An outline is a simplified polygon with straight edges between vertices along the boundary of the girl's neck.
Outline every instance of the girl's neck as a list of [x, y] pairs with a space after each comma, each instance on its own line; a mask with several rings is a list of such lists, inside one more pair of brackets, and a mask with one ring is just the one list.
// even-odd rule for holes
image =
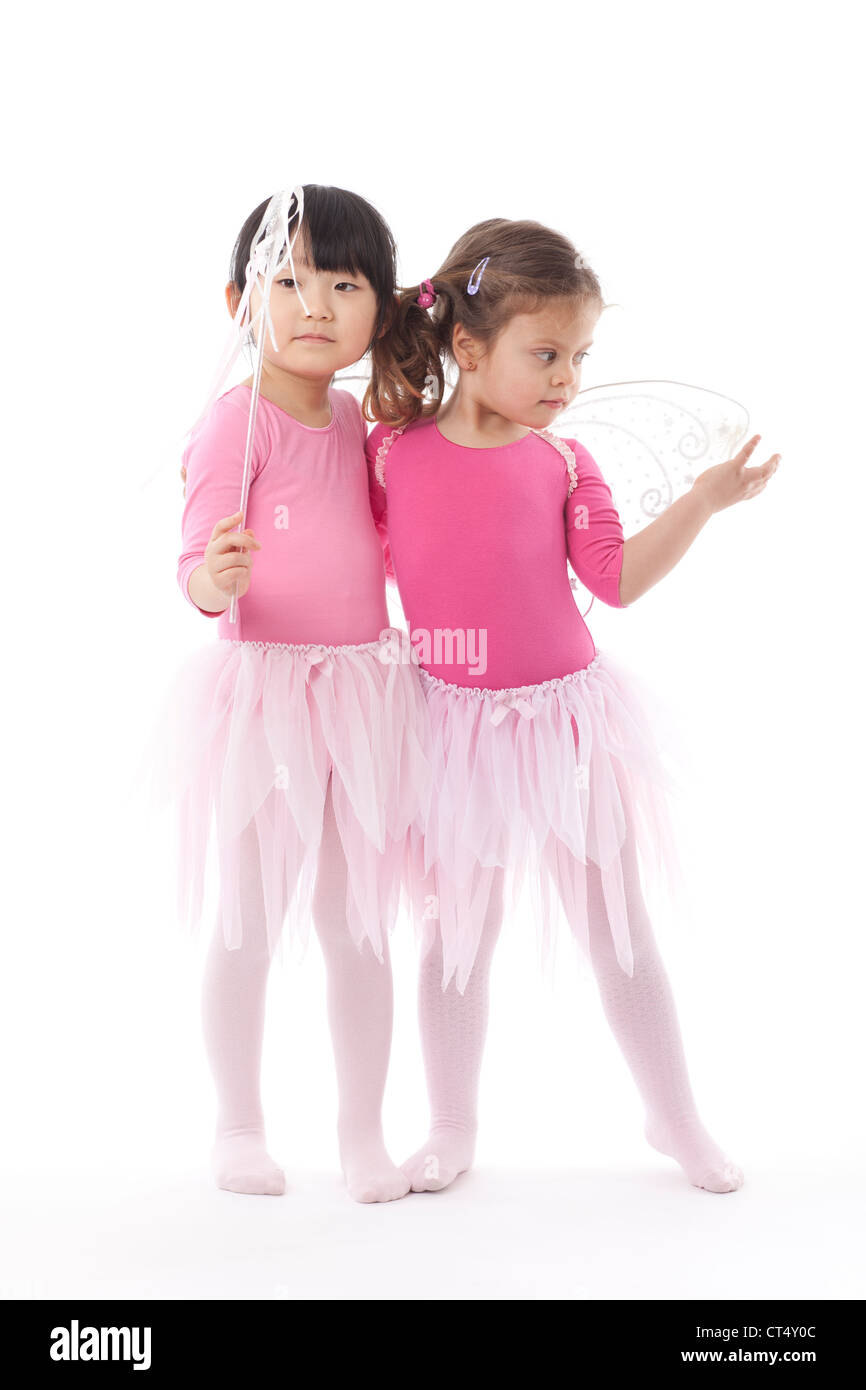
[[440, 433], [450, 442], [467, 447], [489, 448], [519, 441], [532, 431], [526, 427], [487, 410], [474, 401], [460, 398], [460, 391], [455, 391], [435, 417]]
[[[266, 372], [263, 364], [260, 385], [260, 395], [274, 404], [301, 423], [314, 428], [327, 426], [332, 418], [329, 396], [330, 379], [307, 379], [291, 376], [284, 372], [277, 377], [271, 372]], [[253, 384], [253, 376], [241, 384], [251, 388]]]

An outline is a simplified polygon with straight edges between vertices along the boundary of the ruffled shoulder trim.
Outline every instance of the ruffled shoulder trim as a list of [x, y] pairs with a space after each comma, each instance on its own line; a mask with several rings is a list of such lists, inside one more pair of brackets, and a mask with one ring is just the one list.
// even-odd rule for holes
[[556, 436], [550, 430], [536, 429], [532, 431], [551, 444], [560, 454], [566, 463], [569, 476], [568, 498], [576, 488], [578, 482], [575, 453], [570, 444]]
[[405, 426], [396, 427], [384, 436], [377, 450], [375, 462], [375, 476], [381, 487], [386, 489], [385, 472], [386, 460], [388, 452], [395, 439], [403, 433]]

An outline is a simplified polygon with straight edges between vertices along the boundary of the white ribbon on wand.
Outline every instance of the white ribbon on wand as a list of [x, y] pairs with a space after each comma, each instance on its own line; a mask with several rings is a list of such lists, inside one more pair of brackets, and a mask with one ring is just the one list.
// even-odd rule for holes
[[[284, 266], [283, 255], [284, 249], [294, 279], [293, 247], [303, 216], [303, 186], [296, 186], [293, 190], [284, 189], [270, 200], [252, 245], [246, 272], [246, 285], [236, 318], [238, 333], [244, 333], [244, 319], [251, 302], [251, 293], [254, 282], [264, 274], [261, 308], [249, 325], [250, 333], [256, 318], [260, 318], [259, 336], [250, 405], [241, 492], [239, 532], [244, 531], [250, 479], [250, 467], [260, 391], [265, 336], [269, 331], [274, 350], [279, 351], [269, 310], [270, 291], [275, 276]], [[236, 580], [228, 613], [230, 623], [237, 621], [238, 585]], [[289, 225], [296, 216], [297, 224], [293, 237], [289, 232]], [[298, 288], [298, 295], [305, 313], [309, 312]], [[295, 211], [289, 216], [289, 207], [294, 199]]]
[[[258, 408], [259, 392], [265, 335], [265, 324], [263, 316], [260, 328], [246, 440], [240, 504], [241, 517], [237, 530], [241, 532], [245, 529], [246, 511], [248, 498], [252, 449]], [[235, 581], [228, 614], [229, 621], [234, 624], [237, 620], [237, 614], [239, 581]]]

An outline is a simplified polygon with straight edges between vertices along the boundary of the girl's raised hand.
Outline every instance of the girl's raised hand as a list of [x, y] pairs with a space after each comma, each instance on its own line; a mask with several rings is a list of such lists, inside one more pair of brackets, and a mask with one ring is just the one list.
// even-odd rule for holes
[[262, 548], [249, 527], [241, 532], [234, 531], [242, 515], [240, 509], [233, 515], [217, 521], [205, 550], [205, 562], [209, 576], [216, 587], [224, 594], [231, 595], [237, 582], [237, 597], [243, 597], [249, 589], [253, 557], [250, 550]]
[[180, 472], [181, 477], [183, 482], [183, 496], [186, 497], [186, 485], [187, 473], [186, 466], [182, 465]]
[[750, 468], [746, 466], [762, 436], [756, 435], [746, 443], [736, 456], [727, 461], [709, 468], [699, 475], [692, 486], [704, 495], [713, 513], [755, 496], [763, 490], [777, 468], [781, 455], [776, 453], [763, 465]]

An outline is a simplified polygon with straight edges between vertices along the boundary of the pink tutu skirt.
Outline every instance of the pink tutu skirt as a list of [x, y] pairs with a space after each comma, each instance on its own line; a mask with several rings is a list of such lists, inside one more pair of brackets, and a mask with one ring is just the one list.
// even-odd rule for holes
[[241, 945], [241, 835], [255, 827], [269, 947], [272, 954], [285, 929], [299, 958], [306, 949], [329, 777], [335, 817], [347, 863], [346, 909], [349, 932], [359, 948], [366, 936], [379, 960], [398, 913], [408, 827], [426, 809], [430, 786], [428, 717], [416, 663], [391, 661], [394, 631], [388, 629], [381, 640], [358, 645], [320, 646], [220, 639], [195, 653], [180, 667], [155, 723], [152, 740], [151, 795], [162, 810], [171, 805], [177, 817], [177, 885], [180, 916], [194, 932], [200, 922], [208, 852], [214, 852], [219, 870], [219, 925], [228, 949]]
[[531, 878], [542, 957], [546, 963], [561, 913], [589, 960], [586, 870], [590, 862], [600, 869], [604, 900], [618, 963], [629, 976], [634, 969], [620, 852], [627, 834], [634, 836], [644, 887], [671, 903], [683, 883], [668, 797], [681, 789], [674, 771], [684, 754], [671, 715], [652, 689], [630, 671], [599, 651], [587, 667], [564, 676], [514, 690], [480, 689], [450, 685], [421, 668], [419, 675], [430, 713], [432, 782], [428, 813], [412, 827], [406, 852], [407, 890], [413, 903], [423, 955], [440, 937], [443, 957], [443, 989], [455, 974], [458, 991], [465, 991], [483, 930], [496, 871], [503, 868], [513, 907], [527, 875]]

